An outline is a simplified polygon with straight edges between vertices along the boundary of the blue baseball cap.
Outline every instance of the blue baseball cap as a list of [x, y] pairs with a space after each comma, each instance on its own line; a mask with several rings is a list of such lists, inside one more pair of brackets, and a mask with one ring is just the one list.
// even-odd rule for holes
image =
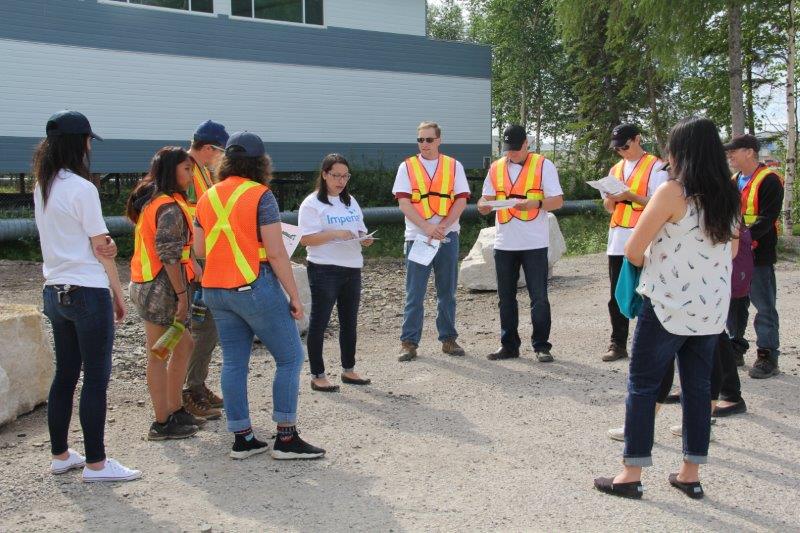
[[228, 157], [247, 157], [252, 158], [261, 157], [266, 154], [264, 143], [259, 136], [250, 132], [244, 131], [242, 132], [237, 132], [230, 136], [225, 147], [225, 155]]
[[193, 141], [211, 143], [221, 147], [226, 145], [229, 137], [224, 125], [210, 120], [207, 120], [198, 126], [193, 136]]
[[86, 116], [79, 112], [70, 110], [62, 110], [52, 115], [48, 120], [46, 126], [46, 134], [48, 137], [72, 134], [81, 134], [88, 135], [95, 139], [102, 141], [103, 139], [92, 131], [90, 124]]

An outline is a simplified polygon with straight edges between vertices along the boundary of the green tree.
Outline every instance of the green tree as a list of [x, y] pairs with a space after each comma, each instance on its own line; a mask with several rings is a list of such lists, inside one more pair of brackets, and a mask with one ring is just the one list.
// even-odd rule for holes
[[444, 0], [440, 3], [436, 4], [429, 3], [427, 10], [427, 36], [437, 39], [455, 41], [464, 40], [467, 34], [466, 27], [466, 23], [461, 5], [455, 0]]

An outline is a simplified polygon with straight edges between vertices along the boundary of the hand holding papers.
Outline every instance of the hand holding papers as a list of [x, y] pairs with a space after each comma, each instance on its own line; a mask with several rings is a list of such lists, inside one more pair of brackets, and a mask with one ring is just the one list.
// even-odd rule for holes
[[334, 241], [337, 242], [348, 242], [359, 241], [376, 240], [377, 238], [372, 236], [379, 230], [376, 230], [371, 233], [362, 235], [348, 239], [343, 240], [339, 241]]
[[600, 179], [601, 180], [587, 181], [586, 183], [601, 192], [601, 196], [609, 195], [615, 196], [625, 192], [630, 189], [620, 180], [611, 176], [607, 176]]
[[485, 200], [483, 203], [484, 205], [492, 207], [492, 211], [496, 211], [501, 209], [505, 209], [513, 207], [518, 204], [522, 200], [511, 199], [506, 200]]
[[408, 259], [421, 265], [426, 266], [430, 265], [436, 254], [439, 248], [441, 240], [432, 240], [428, 241], [428, 237], [418, 235], [413, 242], [409, 252]]

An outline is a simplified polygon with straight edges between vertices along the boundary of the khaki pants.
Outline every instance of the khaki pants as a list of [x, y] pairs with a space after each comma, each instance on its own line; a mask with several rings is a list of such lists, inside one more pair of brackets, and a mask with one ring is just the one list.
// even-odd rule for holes
[[201, 390], [208, 376], [211, 357], [214, 350], [218, 342], [218, 334], [215, 322], [211, 313], [210, 309], [207, 309], [205, 319], [201, 324], [193, 323], [191, 332], [194, 342], [194, 349], [188, 367], [186, 381], [186, 389], [197, 392]]

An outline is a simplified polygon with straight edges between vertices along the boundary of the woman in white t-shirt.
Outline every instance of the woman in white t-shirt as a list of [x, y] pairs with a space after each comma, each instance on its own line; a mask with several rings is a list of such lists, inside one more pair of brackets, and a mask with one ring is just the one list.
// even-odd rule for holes
[[[35, 216], [44, 263], [44, 312], [52, 324], [55, 349], [56, 368], [48, 399], [48, 425], [52, 452], [51, 473], [58, 474], [83, 467], [83, 481], [126, 481], [141, 478], [141, 472], [127, 468], [105, 455], [104, 436], [108, 384], [111, 371], [115, 318], [118, 323], [125, 317], [125, 305], [115, 262], [116, 248], [109, 236], [102, 214], [98, 191], [93, 183], [88, 164], [92, 138], [102, 140], [94, 134], [86, 117], [76, 111], [62, 111], [51, 116], [46, 125], [47, 137], [40, 142], [34, 154], [33, 171], [37, 181], [34, 193]], [[74, 394], [82, 369], [83, 375], [79, 414], [84, 437], [85, 457], [67, 446]]]
[[372, 239], [358, 240], [365, 236], [367, 231], [359, 205], [349, 192], [350, 168], [346, 159], [338, 154], [330, 154], [323, 158], [315, 192], [306, 197], [299, 209], [299, 224], [302, 234], [300, 243], [307, 247], [307, 270], [312, 299], [309, 329], [307, 335], [307, 347], [312, 376], [311, 389], [324, 392], [336, 392], [340, 387], [331, 383], [326, 376], [322, 354], [324, 335], [335, 304], [339, 315], [339, 342], [342, 367], [341, 379], [345, 383], [360, 385], [370, 384], [370, 380], [363, 378], [354, 370], [357, 335], [357, 319], [361, 290], [361, 270], [363, 266], [362, 248], [372, 244]]

